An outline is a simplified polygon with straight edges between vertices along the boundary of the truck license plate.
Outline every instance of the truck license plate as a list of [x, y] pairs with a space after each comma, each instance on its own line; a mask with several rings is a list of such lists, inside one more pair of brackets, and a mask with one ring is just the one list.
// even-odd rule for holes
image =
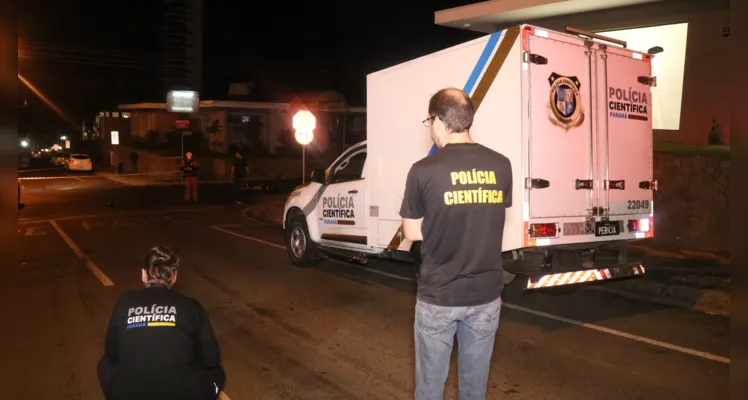
[[600, 221], [595, 223], [595, 234], [597, 237], [608, 236], [614, 236], [620, 234], [620, 223], [617, 221]]

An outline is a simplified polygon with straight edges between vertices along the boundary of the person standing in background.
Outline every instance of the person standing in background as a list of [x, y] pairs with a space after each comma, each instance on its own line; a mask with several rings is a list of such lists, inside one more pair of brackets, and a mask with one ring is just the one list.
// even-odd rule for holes
[[244, 186], [246, 180], [249, 174], [249, 170], [248, 166], [241, 153], [237, 151], [235, 154], [235, 159], [232, 168], [232, 175], [235, 185], [237, 198], [234, 200], [238, 204], [243, 204], [243, 200]]
[[191, 201], [198, 202], [198, 187], [197, 176], [199, 169], [199, 163], [193, 158], [193, 154], [191, 152], [187, 152], [185, 158], [183, 159], [181, 168], [185, 185], [185, 201]]

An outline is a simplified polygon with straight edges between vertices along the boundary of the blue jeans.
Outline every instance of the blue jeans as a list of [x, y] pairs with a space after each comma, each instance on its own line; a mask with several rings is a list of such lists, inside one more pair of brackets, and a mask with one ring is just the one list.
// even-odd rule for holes
[[445, 382], [449, 372], [449, 366], [455, 332], [458, 340], [458, 358], [459, 400], [485, 399], [487, 383], [495, 336], [498, 326], [502, 302], [500, 298], [484, 305], [463, 307], [446, 307], [429, 304], [418, 300], [416, 304], [416, 313], [414, 327], [416, 362], [416, 379], [415, 400], [442, 400]]

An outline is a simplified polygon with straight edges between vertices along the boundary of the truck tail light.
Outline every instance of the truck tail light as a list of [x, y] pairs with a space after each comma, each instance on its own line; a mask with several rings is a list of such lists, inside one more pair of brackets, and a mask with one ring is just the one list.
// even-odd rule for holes
[[630, 220], [628, 222], [628, 230], [631, 232], [648, 232], [650, 229], [650, 222], [649, 218], [644, 218], [646, 219]]
[[89, 159], [88, 162], [88, 164], [92, 164], [92, 160]]
[[529, 230], [530, 238], [550, 238], [557, 237], [559, 231], [557, 223], [545, 223], [543, 224], [531, 224]]

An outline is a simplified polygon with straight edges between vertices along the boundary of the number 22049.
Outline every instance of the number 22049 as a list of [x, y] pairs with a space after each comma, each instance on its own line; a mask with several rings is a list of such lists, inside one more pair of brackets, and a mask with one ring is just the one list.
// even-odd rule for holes
[[628, 200], [627, 203], [627, 209], [630, 210], [639, 210], [643, 209], [648, 210], [650, 207], [650, 201], [648, 200]]

